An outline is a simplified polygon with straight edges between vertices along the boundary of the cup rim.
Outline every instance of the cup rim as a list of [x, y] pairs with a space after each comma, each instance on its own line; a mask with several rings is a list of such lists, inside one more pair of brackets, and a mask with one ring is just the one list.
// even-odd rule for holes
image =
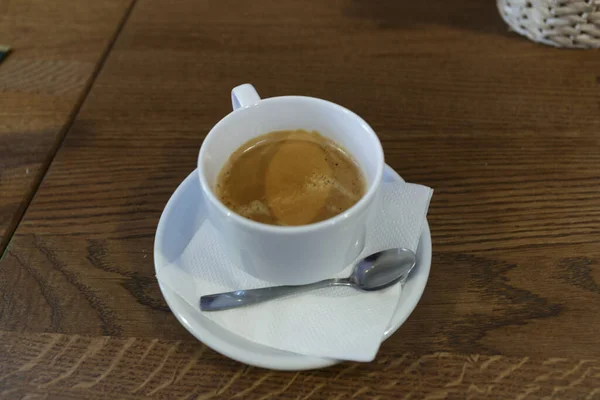
[[[380, 140], [369, 124], [356, 113], [338, 104], [323, 99], [312, 97], [291, 95], [293, 96], [279, 96], [262, 99], [253, 105], [234, 110], [222, 118], [207, 134], [201, 146], [197, 162], [199, 179], [203, 193], [216, 208], [235, 222], [249, 229], [265, 231], [278, 234], [291, 234], [310, 233], [327, 227], [334, 226], [358, 213], [364, 212], [375, 196], [382, 180], [385, 162], [383, 149]], [[322, 221], [304, 225], [292, 226], [271, 225], [255, 221], [242, 216], [229, 209], [220, 201], [208, 183], [201, 162], [204, 158], [207, 150], [205, 144], [214, 139], [215, 133], [224, 123], [229, 118], [236, 113], [247, 112], [248, 109], [259, 107], [264, 104], [283, 100], [314, 101], [342, 112], [356, 119], [357, 123], [372, 137], [375, 145], [374, 154], [380, 161], [376, 167], [375, 178], [365, 194], [352, 206], [340, 214]]]

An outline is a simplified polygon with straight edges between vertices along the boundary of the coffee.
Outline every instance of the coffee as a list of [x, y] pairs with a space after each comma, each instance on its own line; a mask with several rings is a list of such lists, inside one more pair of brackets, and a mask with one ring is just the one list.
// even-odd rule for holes
[[271, 132], [248, 141], [235, 151], [222, 169], [217, 180], [216, 193], [221, 202], [234, 212], [252, 220], [273, 225], [295, 226], [315, 223], [338, 215], [354, 205], [365, 193], [365, 183], [363, 175], [356, 163], [348, 153], [335, 143], [316, 132], [309, 132], [301, 130]]

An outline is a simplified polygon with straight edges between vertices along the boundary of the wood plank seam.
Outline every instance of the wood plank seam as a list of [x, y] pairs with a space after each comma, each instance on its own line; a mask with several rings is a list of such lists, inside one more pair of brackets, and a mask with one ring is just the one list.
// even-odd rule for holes
[[134, 8], [138, 0], [131, 0], [107, 45], [95, 67], [93, 72], [86, 82], [82, 91], [66, 122], [57, 136], [53, 145], [42, 165], [39, 173], [32, 184], [32, 189], [24, 198], [8, 227], [7, 232], [4, 238], [0, 238], [0, 259], [4, 258], [5, 252], [29, 205], [33, 199], [45, 177], [55, 157], [78, 114], [114, 46]]

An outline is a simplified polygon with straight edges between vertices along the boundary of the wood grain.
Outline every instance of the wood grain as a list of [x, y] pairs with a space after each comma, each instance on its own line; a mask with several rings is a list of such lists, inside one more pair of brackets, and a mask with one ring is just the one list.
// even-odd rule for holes
[[369, 364], [347, 363], [316, 372], [283, 372], [267, 371], [243, 365], [224, 358], [200, 343], [133, 338], [90, 337], [58, 334], [17, 334], [3, 331], [0, 347], [0, 381], [2, 398], [12, 398], [87, 399], [115, 397], [121, 399], [215, 399], [223, 398], [286, 399], [369, 399], [512, 398], [516, 399], [537, 398], [593, 399], [600, 395], [600, 360], [569, 358], [508, 357], [500, 355], [461, 354], [441, 352], [425, 354], [391, 351]]
[[[19, 227], [0, 268], [0, 329], [6, 331], [2, 359], [8, 359], [0, 389], [15, 397], [98, 398], [110, 393], [119, 398], [327, 398], [600, 398], [598, 374], [600, 316], [597, 307], [600, 297], [600, 85], [600, 58], [596, 52], [558, 50], [534, 44], [507, 32], [491, 2], [456, 0], [427, 2], [344, 0], [334, 2], [258, 0], [248, 4], [231, 1], [138, 1]], [[429, 215], [434, 247], [432, 273], [421, 302], [409, 320], [383, 345], [375, 364], [350, 364], [294, 375], [244, 367], [203, 348], [179, 325], [166, 306], [155, 281], [152, 256], [153, 238], [160, 213], [173, 190], [195, 167], [197, 152], [207, 131], [230, 110], [229, 89], [250, 80], [264, 97], [285, 94], [302, 94], [326, 98], [353, 109], [371, 123], [383, 142], [387, 162], [408, 180], [436, 188]]]
[[95, 73], [118, 29], [132, 0], [86, 1], [0, 0], [0, 42], [13, 47], [12, 53], [0, 66], [0, 255], [5, 247], [57, 149], [65, 130], [75, 114], [93, 79]]

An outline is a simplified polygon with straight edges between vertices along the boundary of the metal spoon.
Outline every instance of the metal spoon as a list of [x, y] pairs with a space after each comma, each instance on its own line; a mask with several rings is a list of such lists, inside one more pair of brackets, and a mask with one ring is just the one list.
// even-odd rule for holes
[[399, 282], [403, 286], [416, 263], [416, 255], [410, 250], [401, 248], [387, 250], [375, 253], [363, 259], [356, 264], [350, 277], [329, 279], [305, 285], [285, 286], [279, 286], [246, 290], [241, 290], [204, 296], [200, 297], [200, 310], [205, 311], [220, 311], [255, 304], [289, 295], [332, 286], [349, 286], [364, 291], [375, 291], [389, 287]]

